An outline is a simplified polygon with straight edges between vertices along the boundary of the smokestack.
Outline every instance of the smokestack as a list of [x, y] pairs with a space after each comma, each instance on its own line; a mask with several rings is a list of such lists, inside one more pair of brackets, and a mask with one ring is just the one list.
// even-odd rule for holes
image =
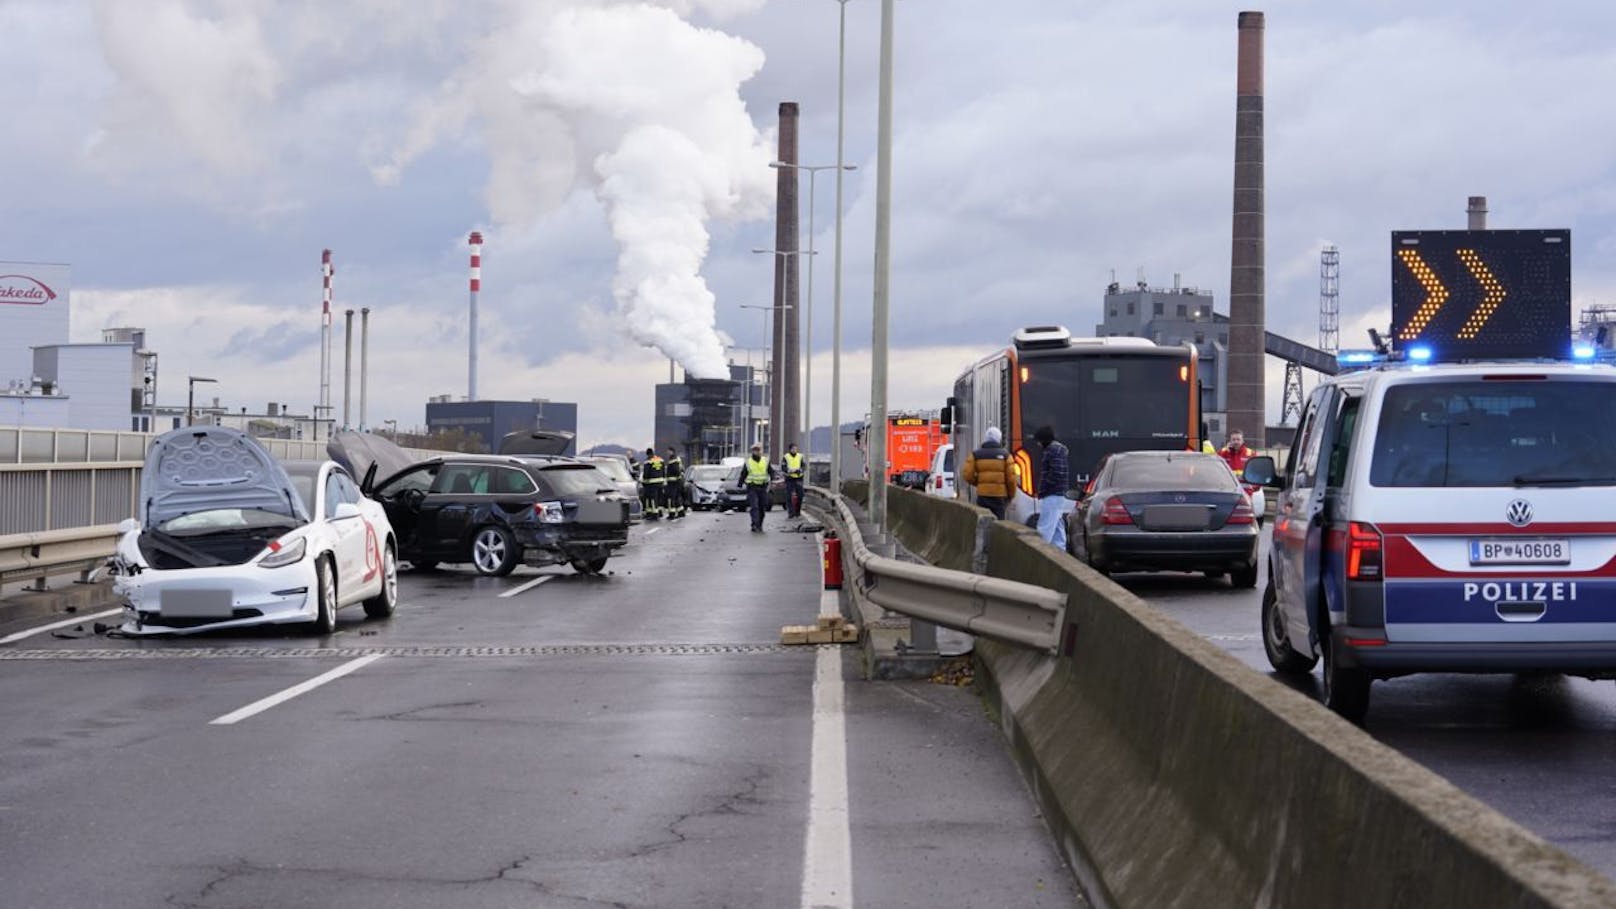
[[325, 248], [322, 252], [322, 292], [320, 394], [315, 416], [315, 434], [318, 439], [319, 420], [323, 417], [329, 417], [330, 403], [331, 317], [332, 286], [334, 272], [331, 250]]
[[1238, 13], [1237, 95], [1230, 295], [1230, 322], [1227, 379], [1227, 427], [1242, 430], [1250, 448], [1265, 448], [1265, 316], [1263, 60], [1264, 13], [1250, 11]]
[[361, 335], [359, 414], [359, 430], [364, 431], [368, 428], [367, 417], [368, 346], [368, 318], [370, 311], [370, 307], [363, 307], [361, 311]]
[[353, 324], [354, 310], [348, 308], [345, 312], [345, 319], [344, 386], [342, 428], [347, 429], [351, 428], [350, 411], [352, 384], [352, 370]]
[[469, 319], [468, 400], [478, 400], [477, 380], [478, 364], [478, 298], [480, 290], [480, 263], [483, 238], [480, 232], [472, 231], [468, 239], [470, 251], [469, 292]]
[[1468, 196], [1467, 217], [1469, 230], [1486, 230], [1488, 209], [1486, 196]]
[[771, 394], [769, 455], [776, 457], [800, 435], [799, 414], [800, 391], [798, 378], [800, 367], [798, 276], [799, 256], [790, 254], [799, 248], [798, 183], [798, 103], [782, 102], [779, 106], [778, 160], [783, 166], [777, 168], [777, 218], [775, 250], [775, 296], [776, 303]]

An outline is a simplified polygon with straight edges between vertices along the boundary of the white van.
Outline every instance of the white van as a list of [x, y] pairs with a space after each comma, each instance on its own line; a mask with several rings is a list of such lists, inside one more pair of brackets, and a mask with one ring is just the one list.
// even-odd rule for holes
[[1326, 704], [1355, 721], [1367, 712], [1371, 681], [1418, 672], [1508, 672], [1550, 670], [1593, 678], [1616, 678], [1616, 368], [1584, 362], [1513, 361], [1438, 365], [1383, 365], [1326, 379], [1310, 396], [1283, 474], [1273, 523], [1269, 583], [1262, 602], [1263, 641], [1269, 660], [1281, 673], [1306, 675], [1322, 658]]

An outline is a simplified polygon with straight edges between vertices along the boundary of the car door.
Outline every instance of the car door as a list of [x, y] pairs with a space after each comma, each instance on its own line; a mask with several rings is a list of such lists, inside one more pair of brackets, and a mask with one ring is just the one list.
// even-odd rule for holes
[[427, 509], [431, 489], [442, 465], [435, 462], [422, 465], [399, 473], [387, 479], [385, 484], [373, 490], [371, 494], [383, 507], [398, 542], [400, 558], [410, 559], [422, 554], [430, 537], [430, 514]]
[[1317, 624], [1322, 597], [1321, 579], [1328, 520], [1325, 507], [1328, 471], [1321, 468], [1321, 451], [1331, 451], [1341, 395], [1333, 386], [1319, 386], [1308, 401], [1287, 468], [1285, 487], [1281, 494], [1273, 530], [1272, 545], [1276, 592], [1289, 628], [1290, 640], [1298, 644], [1304, 640], [1315, 646], [1319, 641]]
[[365, 566], [365, 523], [354, 514], [339, 518], [338, 510], [341, 505], [358, 503], [350, 500], [343, 484], [343, 476], [339, 470], [332, 469], [327, 472], [322, 492], [322, 516], [329, 534], [336, 563], [339, 602], [351, 602], [362, 586]]
[[426, 498], [423, 517], [430, 508], [430, 529], [422, 527], [423, 539], [434, 554], [447, 560], [464, 558], [476, 513], [488, 496], [490, 477], [488, 465], [480, 463], [449, 463], [444, 465]]

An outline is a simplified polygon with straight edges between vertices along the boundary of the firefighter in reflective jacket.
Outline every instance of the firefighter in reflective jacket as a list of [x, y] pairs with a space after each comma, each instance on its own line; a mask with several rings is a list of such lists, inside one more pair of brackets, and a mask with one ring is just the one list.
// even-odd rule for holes
[[751, 449], [751, 454], [743, 463], [739, 488], [744, 488], [747, 494], [751, 523], [751, 531], [763, 532], [763, 516], [767, 506], [768, 489], [770, 482], [775, 475], [775, 469], [764, 455], [761, 444], [754, 444]]
[[645, 514], [648, 519], [659, 519], [662, 515], [661, 501], [666, 481], [665, 463], [652, 448], [646, 448], [646, 460], [641, 465], [641, 496]]
[[683, 465], [682, 460], [673, 446], [669, 446], [664, 464], [665, 470], [664, 505], [670, 518], [682, 518], [686, 513], [686, 492], [683, 474]]
[[787, 516], [793, 519], [800, 516], [805, 471], [804, 456], [799, 452], [797, 443], [791, 443], [781, 462], [781, 471], [785, 478]]

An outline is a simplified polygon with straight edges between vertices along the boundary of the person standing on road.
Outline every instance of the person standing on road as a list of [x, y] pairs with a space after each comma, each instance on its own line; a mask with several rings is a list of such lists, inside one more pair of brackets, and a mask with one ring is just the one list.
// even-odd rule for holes
[[1002, 432], [996, 427], [989, 427], [984, 435], [983, 445], [969, 454], [963, 467], [961, 476], [966, 483], [976, 488], [977, 503], [991, 512], [999, 519], [1004, 519], [1007, 505], [1020, 479], [1019, 466], [1012, 461], [1002, 443]]
[[751, 454], [743, 463], [739, 488], [744, 488], [747, 494], [752, 532], [763, 532], [763, 515], [767, 508], [769, 484], [775, 475], [775, 469], [764, 455], [761, 444], [754, 444], [751, 449]]
[[685, 504], [686, 494], [682, 460], [673, 446], [668, 446], [667, 456], [664, 460], [665, 477], [664, 492], [664, 503], [671, 518], [683, 518], [686, 512]]
[[1253, 451], [1244, 445], [1243, 431], [1235, 429], [1230, 431], [1224, 447], [1218, 453], [1226, 462], [1237, 477], [1241, 475], [1246, 463], [1253, 455]]
[[782, 457], [781, 471], [785, 479], [787, 518], [796, 518], [800, 516], [805, 472], [804, 456], [800, 454], [796, 442], [788, 446], [788, 452]]
[[1066, 546], [1065, 516], [1069, 500], [1065, 497], [1070, 481], [1069, 451], [1063, 443], [1057, 441], [1052, 426], [1044, 425], [1036, 429], [1035, 438], [1043, 448], [1038, 477], [1037, 493], [1039, 502], [1038, 532], [1045, 541], [1064, 551]]
[[641, 465], [642, 498], [645, 516], [649, 519], [660, 519], [662, 512], [662, 497], [665, 484], [665, 466], [663, 460], [658, 456], [653, 448], [646, 448], [646, 460]]

